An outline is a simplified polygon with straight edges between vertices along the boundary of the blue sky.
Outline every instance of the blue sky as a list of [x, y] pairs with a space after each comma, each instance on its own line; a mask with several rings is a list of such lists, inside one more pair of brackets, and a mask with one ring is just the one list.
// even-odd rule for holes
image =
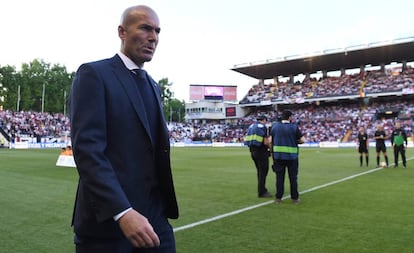
[[188, 101], [190, 84], [237, 85], [239, 101], [256, 80], [230, 70], [234, 65], [262, 61], [290, 55], [311, 53], [317, 51], [414, 36], [414, 29], [412, 25], [412, 11], [414, 7], [414, 0], [391, 1], [351, 0], [346, 1], [306, 0], [258, 0], [254, 1], [234, 0], [201, 0], [197, 1], [175, 0], [132, 1], [128, 0], [73, 0], [69, 1], [49, 0], [16, 0], [0, 2], [0, 24], [1, 28], [0, 65], [12, 65], [18, 67], [36, 58], [66, 66], [69, 71], [75, 71], [81, 63], [113, 56], [119, 49], [119, 40], [117, 30], [121, 14], [126, 7], [138, 4], [150, 5], [159, 15], [162, 29], [158, 48], [153, 60], [144, 66], [155, 79], [168, 78], [173, 84], [172, 89], [176, 98]]

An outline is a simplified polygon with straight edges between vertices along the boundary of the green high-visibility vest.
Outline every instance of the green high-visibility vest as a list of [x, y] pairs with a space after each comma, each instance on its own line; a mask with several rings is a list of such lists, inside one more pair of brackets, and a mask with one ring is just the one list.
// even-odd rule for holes
[[298, 153], [298, 149], [297, 147], [283, 146], [273, 146], [273, 152], [278, 152], [287, 153], [296, 154]]

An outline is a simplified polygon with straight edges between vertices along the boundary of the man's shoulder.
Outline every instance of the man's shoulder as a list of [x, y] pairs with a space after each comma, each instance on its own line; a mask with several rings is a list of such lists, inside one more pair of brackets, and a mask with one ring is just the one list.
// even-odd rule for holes
[[114, 55], [113, 57], [97, 60], [84, 63], [80, 66], [80, 68], [83, 66], [88, 66], [94, 68], [105, 68], [118, 62], [122, 62], [119, 56], [118, 55]]

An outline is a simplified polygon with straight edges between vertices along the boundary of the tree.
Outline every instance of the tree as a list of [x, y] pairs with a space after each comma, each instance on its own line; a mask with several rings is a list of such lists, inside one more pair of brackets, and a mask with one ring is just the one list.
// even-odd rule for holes
[[165, 114], [168, 114], [168, 117], [166, 119], [171, 122], [184, 122], [185, 120], [185, 102], [174, 98], [172, 99], [171, 99], [167, 106], [164, 110], [165, 110]]
[[22, 64], [21, 71], [17, 73], [15, 67], [7, 66], [0, 68], [0, 81], [5, 89], [4, 100], [3, 105], [4, 109], [15, 110], [23, 110], [55, 112], [64, 112], [67, 104], [67, 97], [75, 73], [68, 73], [65, 67], [56, 64], [52, 66], [42, 60], [35, 59], [30, 63], [26, 63]]
[[162, 104], [164, 108], [168, 105], [169, 101], [173, 98], [174, 95], [170, 88], [172, 85], [172, 83], [169, 83], [169, 82], [168, 78], [164, 78], [158, 81], [158, 85], [160, 86], [161, 92], [161, 96]]
[[[31, 111], [42, 112], [42, 111], [54, 113], [66, 113], [67, 103], [71, 85], [75, 72], [68, 73], [65, 67], [57, 64], [53, 65], [42, 60], [36, 59], [29, 63], [23, 63], [20, 72], [16, 71], [16, 67], [8, 66], [0, 67], [0, 105], [6, 110]], [[161, 97], [164, 110], [164, 115], [167, 120], [178, 122], [179, 121], [184, 121], [185, 109], [185, 102], [174, 98], [174, 94], [171, 90], [172, 83], [169, 83], [168, 78], [163, 78], [158, 82], [161, 90]]]
[[62, 66], [58, 65], [54, 65], [50, 70], [46, 90], [47, 99], [45, 99], [45, 106], [49, 111], [54, 112], [62, 112], [66, 113], [67, 103], [71, 85], [75, 73], [67, 73], [66, 68]]
[[3, 66], [5, 67], [0, 67], [0, 99], [0, 106], [4, 109], [14, 109], [16, 108], [17, 96], [17, 91], [18, 87], [16, 78], [18, 77], [17, 73], [15, 68], [11, 66]]
[[184, 116], [185, 114], [185, 102], [174, 98], [174, 94], [170, 89], [173, 83], [169, 83], [168, 78], [162, 78], [158, 83], [160, 87], [161, 91], [161, 95], [162, 103], [164, 110], [164, 116], [168, 121], [179, 122], [183, 122], [185, 118]]

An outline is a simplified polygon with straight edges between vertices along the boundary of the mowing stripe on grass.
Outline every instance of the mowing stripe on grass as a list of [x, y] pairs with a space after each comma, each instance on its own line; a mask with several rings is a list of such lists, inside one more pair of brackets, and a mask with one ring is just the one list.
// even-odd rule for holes
[[[231, 216], [250, 210], [263, 206], [273, 203], [274, 203], [274, 199], [270, 201], [264, 202], [259, 204], [240, 209], [227, 213], [196, 222], [175, 228], [172, 230], [175, 232], [188, 229], [197, 226], [211, 222]], [[314, 191], [323, 188], [339, 183], [358, 177], [367, 174], [383, 169], [384, 168], [381, 167], [373, 169], [353, 175], [337, 180], [308, 189], [300, 192], [300, 194], [302, 194]], [[284, 199], [290, 198], [290, 195], [286, 196], [282, 198]], [[410, 158], [406, 161], [413, 159], [414, 159], [414, 158]]]

